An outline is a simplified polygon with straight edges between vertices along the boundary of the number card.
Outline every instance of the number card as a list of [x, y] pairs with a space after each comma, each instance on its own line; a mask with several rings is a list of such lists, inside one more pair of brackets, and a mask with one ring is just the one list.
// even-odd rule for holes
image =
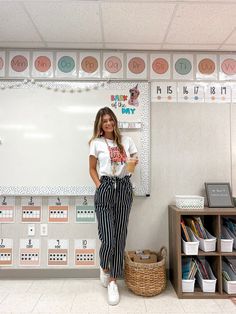
[[236, 103], [236, 84], [232, 83], [230, 83], [232, 99], [232, 103]]
[[205, 102], [206, 102], [215, 103], [213, 102], [222, 103], [231, 102], [231, 87], [228, 85], [216, 83], [211, 84], [205, 86]]
[[13, 241], [14, 240], [5, 238], [6, 239], [0, 239], [0, 266], [11, 266], [13, 263]]
[[151, 101], [154, 102], [177, 102], [177, 86], [175, 82], [152, 82], [151, 85]]
[[95, 256], [96, 240], [94, 239], [76, 239], [74, 243], [75, 243], [75, 265], [78, 266], [95, 266]]
[[20, 239], [20, 266], [39, 266], [40, 264], [40, 240], [38, 239]]
[[33, 223], [41, 222], [42, 204], [42, 199], [39, 197], [23, 197], [21, 200], [22, 207], [21, 208], [22, 212], [22, 216], [21, 221], [24, 222], [35, 222]]
[[201, 85], [197, 83], [186, 82], [184, 83], [178, 83], [178, 102], [191, 103], [200, 102], [204, 102], [204, 87]]
[[51, 198], [49, 199], [48, 214], [48, 222], [57, 223], [68, 223], [69, 221], [69, 204], [68, 206], [69, 201], [68, 198], [62, 198], [58, 197], [56, 198]]
[[48, 241], [48, 266], [63, 266], [68, 265], [68, 260], [69, 244], [69, 240], [61, 239], [51, 239], [49, 240]]
[[15, 204], [15, 198], [13, 197], [5, 196], [1, 196], [0, 199], [0, 223], [12, 223], [14, 222]]
[[94, 223], [96, 222], [96, 218], [94, 205], [89, 205], [88, 202], [87, 198], [85, 195], [83, 203], [81, 205], [77, 204], [76, 207], [76, 222], [81, 223]]

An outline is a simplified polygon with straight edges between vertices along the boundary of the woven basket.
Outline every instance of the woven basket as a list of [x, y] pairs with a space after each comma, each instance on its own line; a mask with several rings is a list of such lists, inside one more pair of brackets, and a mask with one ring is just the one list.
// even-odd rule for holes
[[162, 292], [166, 287], [167, 282], [166, 277], [166, 269], [165, 265], [166, 263], [167, 249], [164, 247], [162, 247], [159, 253], [151, 252], [152, 254], [156, 254], [158, 262], [152, 263], [141, 263], [133, 262], [127, 252], [125, 252], [125, 269], [124, 273], [125, 277], [125, 281], [128, 288], [136, 294], [143, 296], [153, 296], [158, 294]]

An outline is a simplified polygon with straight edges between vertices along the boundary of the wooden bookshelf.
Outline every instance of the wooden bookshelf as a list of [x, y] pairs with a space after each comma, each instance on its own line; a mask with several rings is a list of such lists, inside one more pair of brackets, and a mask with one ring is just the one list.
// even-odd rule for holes
[[[236, 294], [228, 294], [223, 290], [222, 271], [222, 256], [236, 256], [236, 250], [229, 253], [221, 252], [221, 228], [222, 218], [227, 216], [236, 217], [236, 208], [219, 208], [189, 209], [180, 209], [173, 205], [169, 205], [169, 262], [170, 280], [179, 298], [225, 298], [236, 297]], [[217, 279], [216, 288], [216, 293], [210, 293], [202, 292], [199, 286], [195, 285], [195, 291], [192, 293], [182, 293], [182, 258], [186, 256], [189, 257], [192, 255], [187, 255], [182, 252], [181, 245], [181, 228], [180, 224], [181, 218], [187, 216], [198, 216], [202, 217], [204, 221], [204, 225], [209, 232], [217, 238], [216, 245], [216, 252], [204, 252], [200, 250], [198, 252], [198, 256], [206, 257], [210, 264], [214, 274]]]

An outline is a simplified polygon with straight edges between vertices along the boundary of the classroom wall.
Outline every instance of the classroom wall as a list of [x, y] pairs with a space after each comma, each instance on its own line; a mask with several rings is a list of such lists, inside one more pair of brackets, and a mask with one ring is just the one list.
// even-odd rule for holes
[[[151, 104], [151, 192], [150, 197], [135, 197], [130, 217], [127, 244], [127, 249], [140, 249], [149, 248], [158, 251], [163, 244], [168, 250], [168, 205], [174, 202], [174, 195], [179, 194], [191, 194], [204, 195], [204, 182], [217, 182], [224, 181], [232, 183], [231, 156], [231, 116], [232, 112], [230, 103], [178, 103], [156, 102]], [[55, 237], [59, 234], [61, 238], [97, 238], [97, 251], [99, 244], [96, 225], [84, 225], [68, 224], [64, 226], [60, 225], [49, 226], [49, 237]], [[1, 225], [1, 237], [27, 238], [27, 232], [26, 225], [19, 223], [20, 217], [18, 212], [18, 223], [14, 225]], [[44, 212], [47, 210], [47, 198], [43, 199]], [[70, 206], [75, 205], [75, 198], [70, 196]], [[17, 204], [19, 208], [21, 198], [17, 197]], [[44, 256], [43, 264], [47, 264]], [[47, 242], [43, 239], [45, 246]], [[172, 80], [177, 79], [172, 76]], [[39, 230], [37, 225], [37, 235]]]

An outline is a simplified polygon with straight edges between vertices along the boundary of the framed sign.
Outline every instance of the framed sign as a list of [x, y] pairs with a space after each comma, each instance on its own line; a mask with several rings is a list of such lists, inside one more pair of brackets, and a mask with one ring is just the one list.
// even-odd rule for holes
[[230, 207], [234, 207], [231, 191], [230, 184], [228, 183], [205, 183], [206, 197], [207, 195], [208, 205], [210, 207], [223, 207], [227, 208]]

